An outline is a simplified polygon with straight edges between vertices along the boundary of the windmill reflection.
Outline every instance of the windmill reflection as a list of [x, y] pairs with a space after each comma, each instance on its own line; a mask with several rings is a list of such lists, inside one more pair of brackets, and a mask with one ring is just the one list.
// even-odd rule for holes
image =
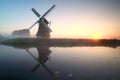
[[43, 47], [40, 46], [36, 47], [36, 48], [38, 52], [38, 58], [35, 57], [29, 50], [30, 49], [26, 49], [26, 50], [38, 63], [32, 70], [33, 73], [35, 71], [41, 66], [48, 72], [53, 76], [56, 77], [56, 74], [49, 69], [45, 64], [47, 62], [52, 51], [48, 48], [50, 47]]

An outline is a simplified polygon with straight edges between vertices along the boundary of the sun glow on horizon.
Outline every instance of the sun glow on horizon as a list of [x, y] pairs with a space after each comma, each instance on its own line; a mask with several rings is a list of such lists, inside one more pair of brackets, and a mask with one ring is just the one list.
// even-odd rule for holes
[[95, 35], [94, 34], [93, 39], [98, 40], [98, 39], [102, 39], [102, 36], [100, 35]]

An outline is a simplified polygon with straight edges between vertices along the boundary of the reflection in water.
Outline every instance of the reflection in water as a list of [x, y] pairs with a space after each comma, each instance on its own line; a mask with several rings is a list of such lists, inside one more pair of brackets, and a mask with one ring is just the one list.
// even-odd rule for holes
[[[24, 45], [22, 46], [14, 46], [14, 48], [13, 48], [6, 46], [0, 46], [0, 64], [1, 62], [0, 71], [0, 77], [3, 76], [3, 79], [0, 78], [0, 80], [5, 80], [6, 76], [10, 79], [6, 79], [8, 80], [14, 80], [12, 79], [19, 80], [30, 80], [28, 79], [35, 80], [79, 80], [120, 80], [120, 56], [119, 51], [120, 53], [120, 47], [116, 48], [104, 47], [99, 46], [95, 47], [82, 46], [80, 47], [60, 47], [40, 46], [36, 46], [32, 47], [28, 45]], [[25, 50], [20, 50], [23, 49]], [[51, 60], [53, 61], [48, 61]], [[40, 71], [38, 70], [41, 69]]]
[[26, 49], [26, 50], [35, 60], [39, 62], [40, 63], [36, 65], [32, 70], [32, 72], [36, 71], [41, 65], [44, 69], [47, 69], [45, 70], [51, 74], [51, 75], [55, 77], [56, 76], [55, 73], [50, 70], [45, 64], [49, 58], [51, 51], [49, 48], [50, 47], [45, 47], [37, 46], [36, 48], [38, 52], [38, 56], [40, 57], [36, 58], [29, 50], [30, 49]]

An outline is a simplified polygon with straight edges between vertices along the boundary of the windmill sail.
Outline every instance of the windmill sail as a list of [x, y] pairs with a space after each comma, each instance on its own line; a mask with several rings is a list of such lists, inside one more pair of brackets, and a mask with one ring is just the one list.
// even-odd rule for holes
[[37, 20], [33, 25], [29, 27], [29, 30], [36, 24], [39, 22]]
[[37, 17], [40, 17], [40, 15], [34, 8], [30, 9], [34, 12]]
[[45, 17], [55, 6], [54, 4], [42, 17], [41, 18]]

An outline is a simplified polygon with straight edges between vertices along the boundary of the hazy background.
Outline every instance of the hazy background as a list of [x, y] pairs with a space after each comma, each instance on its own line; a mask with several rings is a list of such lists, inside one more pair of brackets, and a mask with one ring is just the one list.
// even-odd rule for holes
[[[99, 38], [120, 38], [120, 0], [0, 0], [0, 34], [9, 35], [13, 32], [12, 31], [21, 29], [28, 28], [38, 19], [35, 14], [31, 11], [31, 8], [35, 8], [41, 15], [45, 13], [53, 4], [56, 4], [56, 8], [46, 17], [48, 21], [52, 21], [51, 28], [53, 31], [51, 34], [53, 38], [62, 38], [60, 37], [67, 38], [92, 38], [96, 36], [99, 36]], [[38, 25], [37, 25], [31, 30], [31, 34], [34, 35], [35, 35], [38, 27]]]

